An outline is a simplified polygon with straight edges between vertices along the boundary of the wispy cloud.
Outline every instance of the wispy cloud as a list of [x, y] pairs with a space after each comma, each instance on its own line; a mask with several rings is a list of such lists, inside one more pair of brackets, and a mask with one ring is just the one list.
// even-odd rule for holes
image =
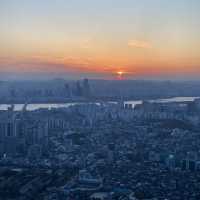
[[137, 40], [129, 40], [128, 42], [128, 46], [134, 48], [142, 48], [147, 49], [152, 48], [152, 47], [151, 43], [147, 41]]

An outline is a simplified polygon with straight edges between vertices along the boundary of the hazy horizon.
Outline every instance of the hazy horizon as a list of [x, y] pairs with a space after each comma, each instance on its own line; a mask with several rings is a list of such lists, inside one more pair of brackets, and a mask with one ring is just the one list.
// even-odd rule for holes
[[27, 72], [21, 73], [11, 72], [13, 73], [7, 72], [3, 72], [5, 73], [0, 72], [0, 81], [45, 81], [57, 79], [70, 80], [68, 81], [79, 80], [86, 78], [90, 79], [91, 80], [108, 80], [119, 81], [140, 80], [149, 81], [147, 80], [156, 81], [200, 81], [200, 77], [197, 73], [196, 77], [195, 75], [191, 76], [184, 75], [180, 76], [175, 75], [173, 76], [137, 76], [133, 77], [129, 76], [123, 76], [119, 77], [118, 75], [114, 75], [110, 76], [109, 74], [102, 74], [82, 73], [78, 73], [80, 74], [74, 73], [60, 73], [48, 72], [50, 73], [44, 72], [39, 72], [31, 73]]

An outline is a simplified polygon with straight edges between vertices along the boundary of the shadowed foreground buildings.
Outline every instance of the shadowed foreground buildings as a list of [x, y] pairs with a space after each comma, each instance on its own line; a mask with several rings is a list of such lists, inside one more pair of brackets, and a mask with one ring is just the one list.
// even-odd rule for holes
[[199, 99], [193, 102], [159, 103], [144, 102], [134, 108], [130, 105], [124, 105], [122, 101], [118, 103], [79, 104], [66, 108], [50, 109], [40, 109], [33, 111], [26, 111], [26, 105], [22, 111], [9, 110], [0, 112], [0, 139], [1, 144], [0, 175], [0, 199], [6, 200], [10, 199], [23, 200], [85, 200], [89, 199], [122, 200], [130, 200], [149, 199], [154, 200], [173, 199], [177, 200], [188, 199], [195, 200], [200, 198], [200, 155], [199, 151], [200, 141], [200, 134]]
[[39, 152], [41, 151], [44, 152], [48, 147], [48, 130], [47, 123], [37, 120], [33, 119], [29, 119], [23, 112], [21, 113], [13, 113], [12, 110], [7, 112], [3, 112], [0, 116], [1, 116], [0, 127], [0, 133], [1, 149], [0, 154], [5, 156], [8, 155], [14, 155], [18, 153], [21, 154], [27, 153], [31, 146], [32, 147], [38, 144]]

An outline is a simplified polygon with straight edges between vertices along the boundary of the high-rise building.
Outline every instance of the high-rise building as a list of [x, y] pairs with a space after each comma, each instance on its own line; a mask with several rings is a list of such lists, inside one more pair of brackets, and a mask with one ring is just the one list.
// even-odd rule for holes
[[76, 84], [76, 92], [75, 92], [77, 96], [80, 96], [78, 97], [82, 96], [82, 89], [79, 81], [77, 81]]
[[89, 81], [88, 79], [84, 79], [83, 82], [83, 93], [84, 97], [89, 97], [91, 94], [90, 88]]
[[2, 116], [4, 120], [0, 120], [0, 154], [1, 156], [5, 154], [8, 155], [14, 155], [20, 153], [25, 153], [31, 144], [32, 145], [40, 145], [44, 148], [46, 148], [48, 144], [48, 126], [47, 122], [43, 121], [35, 120], [34, 119], [28, 120], [23, 119], [23, 117], [19, 115], [18, 116], [14, 114], [10, 115], [7, 115], [8, 113], [4, 113], [6, 114]]
[[71, 91], [70, 87], [68, 83], [66, 83], [65, 86], [65, 96], [70, 97], [71, 97]]

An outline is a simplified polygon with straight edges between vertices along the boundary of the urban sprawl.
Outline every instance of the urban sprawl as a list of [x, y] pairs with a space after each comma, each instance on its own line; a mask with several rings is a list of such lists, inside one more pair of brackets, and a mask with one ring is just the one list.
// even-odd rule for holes
[[19, 200], [79, 200], [138, 200], [142, 199], [155, 200], [200, 200], [200, 99], [189, 102], [179, 102], [157, 103], [146, 101], [134, 107], [130, 104], [125, 104], [122, 97], [118, 102], [110, 102], [88, 103], [73, 105], [66, 108], [39, 109], [31, 111], [27, 109], [26, 103], [21, 111], [16, 111], [13, 105], [6, 110], [0, 112], [0, 200], [14, 199]]

